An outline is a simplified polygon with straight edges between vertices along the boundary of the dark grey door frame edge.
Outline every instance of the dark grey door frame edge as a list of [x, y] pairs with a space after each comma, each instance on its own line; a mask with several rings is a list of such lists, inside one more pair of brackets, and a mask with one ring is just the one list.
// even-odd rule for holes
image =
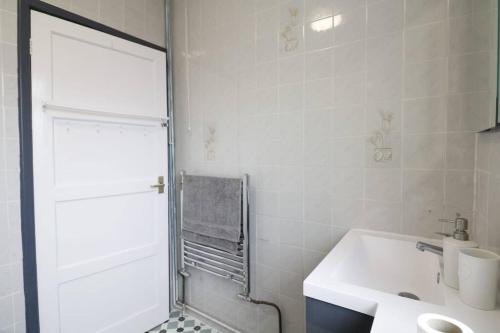
[[20, 142], [20, 182], [21, 204], [21, 222], [25, 303], [26, 329], [28, 333], [40, 333], [39, 317], [35, 233], [34, 204], [33, 173], [32, 119], [31, 68], [30, 47], [31, 25], [31, 9], [112, 35], [135, 43], [161, 51], [166, 52], [165, 48], [154, 44], [78, 15], [38, 0], [18, 0], [18, 58], [19, 120]]

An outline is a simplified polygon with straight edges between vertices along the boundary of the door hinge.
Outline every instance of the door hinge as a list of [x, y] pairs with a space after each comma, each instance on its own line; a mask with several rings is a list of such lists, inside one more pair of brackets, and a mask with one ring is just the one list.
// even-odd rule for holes
[[33, 52], [33, 43], [31, 38], [30, 37], [29, 44], [29, 52], [31, 56]]

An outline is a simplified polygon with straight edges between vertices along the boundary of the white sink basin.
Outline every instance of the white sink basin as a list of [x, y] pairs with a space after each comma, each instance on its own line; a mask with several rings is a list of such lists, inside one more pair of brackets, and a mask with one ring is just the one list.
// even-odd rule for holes
[[333, 279], [354, 285], [370, 288], [396, 296], [402, 292], [414, 294], [423, 301], [438, 304], [444, 304], [443, 290], [439, 285], [439, 276], [440, 272], [439, 257], [433, 253], [419, 251], [415, 248], [416, 240], [412, 237], [390, 234], [375, 234], [368, 232], [354, 231], [343, 240], [336, 252], [344, 252], [343, 257], [334, 268], [331, 275]]
[[[374, 317], [371, 333], [415, 333], [418, 315], [429, 312], [441, 314], [460, 320], [473, 329], [474, 333], [488, 333], [497, 332], [500, 325], [500, 307], [493, 311], [483, 311], [474, 309], [461, 302], [457, 290], [448, 287], [438, 280], [438, 274], [442, 275], [439, 255], [418, 251], [415, 246], [419, 240], [440, 245], [439, 241], [416, 237], [390, 233], [353, 229], [348, 232], [337, 245], [317, 266], [304, 282], [304, 296], [369, 315]], [[399, 292], [407, 292], [418, 296], [421, 300], [415, 300], [398, 296]]]

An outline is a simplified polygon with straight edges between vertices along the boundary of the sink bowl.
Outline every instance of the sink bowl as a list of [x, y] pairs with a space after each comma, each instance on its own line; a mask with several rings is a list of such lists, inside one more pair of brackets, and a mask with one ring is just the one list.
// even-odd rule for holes
[[[421, 252], [416, 249], [416, 244], [419, 240], [440, 246], [440, 241], [398, 234], [357, 229], [351, 229], [309, 275], [304, 282], [304, 294], [307, 298], [339, 307], [349, 310], [374, 317], [370, 333], [415, 333], [417, 329], [417, 319], [423, 313], [435, 313], [458, 319], [472, 328], [475, 333], [486, 333], [497, 332], [500, 325], [500, 305], [494, 311], [483, 311], [471, 308], [461, 302], [457, 290], [444, 285], [440, 278], [442, 269], [441, 261], [438, 255], [427, 252]], [[417, 300], [400, 296], [400, 294], [419, 299]]]
[[436, 305], [443, 305], [445, 301], [444, 289], [440, 280], [441, 272], [440, 257], [432, 253], [418, 251], [415, 244], [419, 241], [425, 241], [431, 243], [437, 241], [422, 238], [398, 234], [357, 229], [351, 229], [304, 281], [304, 295], [373, 316], [379, 304], [388, 301], [392, 303], [423, 302]]
[[349, 237], [340, 245], [345, 255], [332, 271], [331, 278], [343, 282], [384, 292], [396, 296], [403, 295], [413, 295], [421, 301], [437, 304], [444, 304], [444, 295], [443, 290], [440, 286], [440, 265], [438, 256], [431, 253], [418, 251], [415, 247], [416, 238], [390, 234], [376, 234], [360, 231], [354, 231]]

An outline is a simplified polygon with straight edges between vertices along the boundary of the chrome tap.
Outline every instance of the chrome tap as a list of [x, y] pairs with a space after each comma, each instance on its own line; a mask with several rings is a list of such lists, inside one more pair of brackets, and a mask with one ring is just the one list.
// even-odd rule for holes
[[435, 254], [441, 256], [443, 255], [443, 248], [438, 246], [423, 242], [419, 241], [416, 244], [416, 248], [421, 251], [423, 252], [427, 251]]
[[[452, 237], [455, 239], [465, 241], [469, 240], [469, 235], [467, 231], [468, 227], [468, 219], [464, 218], [458, 213], [456, 213], [456, 219], [439, 219], [439, 222], [446, 223], [452, 223], [456, 226], [453, 234], [449, 234], [441, 232], [437, 232], [435, 233], [446, 237]], [[435, 245], [419, 241], [416, 245], [416, 248], [422, 252], [427, 251], [438, 255], [443, 256], [443, 248]]]

